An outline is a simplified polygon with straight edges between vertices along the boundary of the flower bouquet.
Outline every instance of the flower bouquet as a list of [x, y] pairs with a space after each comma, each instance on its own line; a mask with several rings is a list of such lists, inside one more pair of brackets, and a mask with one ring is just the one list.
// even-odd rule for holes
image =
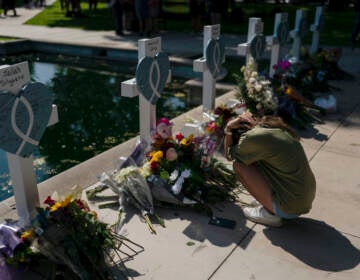
[[[56, 279], [61, 275], [67, 279], [79, 279], [83, 280], [92, 279], [115, 279], [112, 273], [114, 268], [120, 265], [121, 269], [116, 272], [124, 274], [123, 256], [130, 257], [134, 257], [124, 251], [119, 247], [124, 246], [130, 248], [129, 244], [135, 246], [142, 251], [142, 247], [132, 242], [126, 238], [115, 233], [105, 224], [98, 220], [96, 212], [90, 210], [86, 202], [72, 195], [68, 195], [64, 200], [56, 200], [49, 196], [45, 201], [45, 207], [37, 208], [38, 214], [32, 224], [24, 229], [20, 228], [13, 230], [12, 238], [17, 240], [17, 246], [6, 246], [8, 249], [5, 259], [7, 265], [12, 265], [16, 267], [21, 266], [40, 275], [45, 273], [38, 269], [39, 263], [46, 263], [42, 266], [46, 268], [52, 267], [50, 273], [48, 268], [45, 279]], [[131, 251], [136, 253], [137, 253], [135, 249]]]
[[[190, 133], [187, 137], [181, 133], [176, 134], [175, 139], [172, 135], [172, 125], [168, 120], [163, 118], [158, 121], [156, 131], [152, 136], [152, 149], [147, 155], [148, 160], [145, 164], [150, 170], [151, 175], [147, 177], [151, 187], [156, 188], [157, 183], [151, 183], [154, 181], [162, 181], [170, 196], [175, 196], [181, 205], [194, 204], [206, 205], [229, 199], [234, 201], [235, 197], [235, 190], [239, 189], [239, 185], [236, 182], [235, 174], [222, 163], [216, 160], [213, 155], [215, 151], [217, 140], [219, 136], [218, 128], [222, 126], [224, 119], [216, 121], [209, 116], [209, 121], [203, 124], [203, 134], [201, 133], [196, 136]], [[163, 202], [169, 202], [159, 199], [157, 199]]]
[[[157, 233], [149, 217], [150, 215], [154, 215], [162, 226], [165, 227], [164, 223], [161, 218], [154, 213], [153, 198], [151, 194], [151, 191], [145, 178], [146, 168], [141, 168], [134, 166], [130, 166], [115, 171], [109, 175], [105, 173], [102, 174], [101, 179], [102, 186], [109, 187], [114, 193], [118, 195], [119, 215], [117, 222], [115, 224], [117, 233], [121, 229], [123, 220], [122, 214], [123, 214], [127, 205], [132, 205], [139, 210], [147, 225], [151, 233]], [[100, 189], [101, 192], [104, 189]]]
[[341, 48], [337, 48], [325, 49], [320, 48], [317, 53], [313, 55], [308, 57], [308, 58], [314, 66], [314, 68], [319, 69], [325, 73], [325, 79], [330, 80], [336, 80], [353, 79], [354, 77], [350, 74], [340, 68], [339, 64], [338, 64], [342, 54]]
[[154, 205], [161, 206], [187, 206], [199, 208], [212, 215], [210, 205], [220, 201], [229, 200], [235, 200], [238, 193], [237, 191], [242, 191], [241, 186], [237, 184], [235, 174], [222, 163], [216, 160], [213, 156], [216, 146], [218, 124], [223, 123], [210, 118], [208, 122], [202, 124], [201, 132], [196, 137], [191, 134], [185, 137], [181, 132], [172, 137], [172, 124], [167, 118], [161, 118], [157, 123], [156, 128], [151, 135], [152, 144], [146, 153], [144, 162], [139, 166], [134, 165], [116, 170], [110, 174], [103, 174], [100, 187], [87, 191], [88, 198], [92, 200], [99, 198], [98, 193], [109, 187], [118, 197], [119, 213], [118, 228], [120, 229], [123, 223], [122, 215], [125, 211], [126, 205], [130, 204], [140, 210], [141, 214], [148, 226], [151, 233], [156, 233], [155, 229], [151, 222], [150, 216], [155, 216], [161, 225], [165, 226], [163, 221], [154, 213]]
[[270, 81], [256, 71], [255, 66], [253, 59], [250, 59], [247, 65], [242, 67], [241, 74], [236, 76], [238, 84], [238, 98], [244, 100], [247, 108], [254, 116], [259, 116], [270, 115], [276, 113], [278, 102], [277, 98], [273, 91]]
[[317, 112], [323, 114], [327, 113], [324, 109], [314, 104], [314, 95], [313, 91], [327, 91], [330, 87], [326, 78], [323, 70], [316, 68], [308, 59], [306, 62], [298, 61], [293, 58], [287, 59], [280, 61], [278, 64], [274, 65], [275, 71], [272, 81], [273, 88], [277, 95], [279, 100], [278, 113], [286, 121], [294, 124], [300, 128], [304, 128], [309, 123], [316, 121], [321, 122], [311, 111], [315, 110]]

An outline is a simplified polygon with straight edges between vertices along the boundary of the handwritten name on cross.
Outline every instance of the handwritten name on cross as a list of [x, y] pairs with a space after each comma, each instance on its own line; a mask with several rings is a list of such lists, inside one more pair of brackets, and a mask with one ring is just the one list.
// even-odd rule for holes
[[39, 197], [33, 163], [32, 151], [38, 144], [47, 126], [55, 124], [58, 120], [57, 107], [52, 104], [53, 97], [48, 91], [46, 87], [40, 83], [30, 83], [30, 75], [27, 61], [10, 66], [6, 65], [0, 66], [0, 148], [6, 151], [10, 176], [12, 181], [17, 210], [21, 225], [27, 225], [36, 214], [36, 207], [39, 206]]
[[324, 25], [324, 19], [323, 14], [324, 8], [321, 6], [320, 6], [316, 8], [316, 10], [314, 24], [311, 25], [310, 29], [313, 33], [312, 39], [312, 43], [310, 49], [310, 54], [313, 54], [317, 52], [319, 47], [320, 33]]
[[161, 37], [158, 37], [150, 39], [142, 39], [138, 41], [138, 63], [136, 71], [135, 78], [122, 82], [121, 87], [121, 95], [127, 97], [134, 97], [139, 95], [140, 132], [140, 137], [148, 143], [150, 143], [150, 132], [156, 127], [156, 102], [160, 97], [166, 83], [168, 83], [171, 79], [171, 74], [169, 60], [167, 55], [161, 51]]
[[223, 42], [220, 37], [220, 25], [218, 24], [216, 25], [212, 25], [204, 26], [203, 49], [203, 57], [198, 59], [194, 60], [193, 65], [193, 70], [196, 72], [203, 72], [203, 87], [202, 98], [203, 112], [215, 109], [215, 104], [216, 90], [215, 86], [216, 80], [221, 74], [221, 66], [225, 59], [225, 47]]
[[301, 51], [301, 46], [302, 40], [306, 35], [309, 29], [308, 27], [307, 18], [307, 13], [300, 9], [296, 11], [295, 26], [294, 30], [290, 31], [290, 35], [293, 39], [293, 44], [292, 48], [293, 56], [298, 60], [299, 60]]
[[274, 72], [273, 66], [277, 64], [279, 61], [279, 57], [281, 49], [281, 47], [285, 45], [287, 42], [289, 37], [288, 14], [286, 13], [277, 13], [275, 16], [274, 31], [273, 35], [268, 37], [267, 38], [267, 43], [271, 48], [270, 70], [269, 74], [271, 78], [272, 76], [273, 78]]
[[263, 33], [264, 24], [260, 18], [250, 18], [249, 21], [247, 40], [247, 43], [239, 44], [237, 50], [238, 54], [242, 56], [246, 56], [246, 63], [248, 63], [251, 57], [253, 58], [255, 65], [256, 70], [257, 68], [257, 62], [262, 56], [264, 52], [266, 46], [266, 42], [265, 37]]

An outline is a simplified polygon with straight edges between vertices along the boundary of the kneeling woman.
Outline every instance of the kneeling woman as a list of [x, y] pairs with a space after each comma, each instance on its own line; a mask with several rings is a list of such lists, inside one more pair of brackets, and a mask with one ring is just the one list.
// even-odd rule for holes
[[287, 219], [295, 218], [310, 211], [315, 196], [316, 182], [304, 151], [295, 132], [278, 117], [272, 116], [266, 116], [259, 120], [255, 119], [250, 113], [245, 113], [229, 121], [225, 129], [225, 152], [228, 160], [233, 160], [233, 167], [238, 179], [248, 191], [261, 205], [254, 207], [244, 207], [244, 214], [249, 220], [271, 226], [281, 226], [282, 218]]

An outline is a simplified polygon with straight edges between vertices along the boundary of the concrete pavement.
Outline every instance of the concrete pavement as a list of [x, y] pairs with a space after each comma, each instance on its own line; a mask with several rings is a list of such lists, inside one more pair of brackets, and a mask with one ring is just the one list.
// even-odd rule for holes
[[[166, 230], [155, 224], [158, 235], [151, 235], [144, 224], [137, 215], [128, 214], [128, 222], [125, 226], [129, 238], [145, 247], [145, 251], [126, 263], [131, 275], [134, 279], [154, 279], [158, 280], [173, 279], [187, 279], [192, 280], [213, 279], [217, 280], [254, 279], [360, 279], [360, 273], [360, 146], [360, 52], [344, 48], [340, 65], [355, 76], [354, 81], [342, 81], [333, 83], [342, 90], [334, 93], [338, 101], [338, 112], [324, 116], [324, 124], [316, 124], [302, 133], [302, 142], [317, 180], [317, 192], [312, 211], [300, 219], [289, 222], [283, 227], [279, 229], [268, 228], [245, 220], [239, 204], [225, 203], [217, 207], [216, 215], [236, 220], [238, 226], [233, 230], [208, 225], [208, 217], [190, 210], [170, 209], [157, 209], [157, 213], [166, 220]], [[98, 32], [29, 26], [21, 25], [21, 17], [33, 11], [18, 10], [20, 17], [1, 19], [0, 35], [39, 40], [76, 44], [103, 44], [110, 47], [136, 49], [136, 42], [138, 38], [129, 36], [113, 38], [113, 32]], [[91, 186], [101, 172], [110, 170], [116, 158], [127, 155], [135, 140], [133, 139], [40, 184], [39, 189], [42, 198], [56, 190], [61, 193], [65, 193], [74, 185]], [[171, 54], [188, 57], [201, 52], [202, 38], [193, 37], [191, 41], [188, 34], [166, 33], [163, 37], [164, 45]], [[14, 200], [12, 198], [0, 203], [0, 218], [16, 217], [13, 207]], [[103, 209], [98, 211], [101, 218], [108, 223], [113, 223], [116, 218], [116, 209]], [[174, 119], [175, 125], [174, 132], [186, 121], [186, 116], [182, 115]], [[187, 114], [196, 118], [200, 117], [201, 107], [191, 111]], [[230, 92], [216, 100], [220, 103], [234, 95]], [[229, 35], [235, 44], [240, 42], [242, 37]], [[245, 195], [240, 199], [249, 200]], [[92, 204], [95, 209], [98, 205]]]

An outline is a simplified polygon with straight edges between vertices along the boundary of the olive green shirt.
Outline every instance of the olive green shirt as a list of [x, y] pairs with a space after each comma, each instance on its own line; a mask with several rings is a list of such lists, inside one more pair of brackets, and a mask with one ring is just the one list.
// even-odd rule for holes
[[257, 126], [252, 129], [244, 133], [240, 138], [238, 143], [229, 148], [230, 157], [234, 160], [249, 165], [254, 164], [262, 174], [268, 183], [272, 191], [272, 199], [281, 210], [288, 214], [303, 214], [309, 212], [315, 196], [316, 186], [316, 182], [303, 149], [299, 141], [293, 137], [287, 132], [278, 128], [268, 128]]

